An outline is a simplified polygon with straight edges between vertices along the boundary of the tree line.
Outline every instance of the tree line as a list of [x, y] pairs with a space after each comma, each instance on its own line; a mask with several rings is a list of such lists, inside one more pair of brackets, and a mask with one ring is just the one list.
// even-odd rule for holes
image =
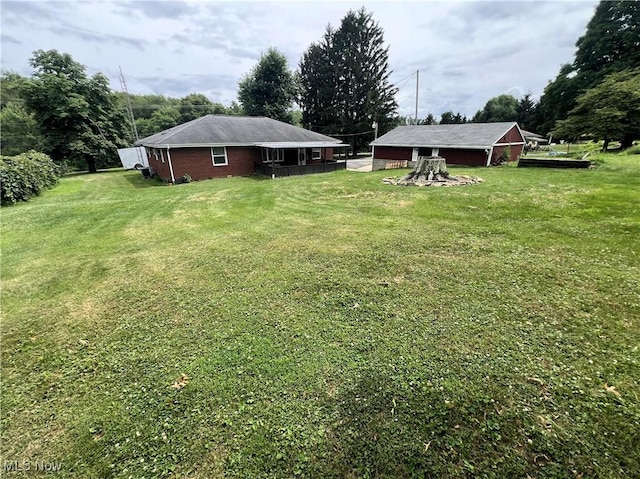
[[[1, 125], [0, 138], [3, 155], [12, 155], [33, 149], [47, 153], [56, 162], [91, 171], [119, 164], [115, 149], [133, 144], [134, 126], [141, 138], [207, 114], [265, 116], [294, 124], [350, 142], [354, 151], [366, 147], [374, 137], [374, 123], [381, 135], [399, 125], [413, 123], [412, 119], [397, 115], [396, 86], [390, 80], [389, 57], [383, 31], [371, 13], [363, 9], [348, 12], [337, 27], [329, 25], [320, 39], [308, 46], [294, 71], [288, 66], [286, 57], [275, 48], [268, 49], [253, 68], [238, 82], [237, 101], [227, 106], [212, 101], [200, 92], [177, 98], [155, 95], [125, 95], [111, 90], [107, 79], [101, 72], [89, 77], [84, 66], [65, 53], [37, 50], [29, 62], [34, 72], [29, 78], [10, 72], [2, 73]], [[470, 118], [452, 111], [442, 113], [438, 121], [431, 112], [417, 124], [457, 124], [471, 122], [517, 121], [523, 129], [567, 139], [590, 138], [620, 141], [624, 148], [640, 136], [640, 2], [601, 1], [584, 34], [576, 43], [577, 50], [573, 62], [562, 66], [556, 78], [547, 85], [539, 101], [535, 101], [529, 92], [519, 99], [506, 93], [492, 98]], [[131, 103], [135, 122], [133, 126], [126, 111], [127, 100]]]

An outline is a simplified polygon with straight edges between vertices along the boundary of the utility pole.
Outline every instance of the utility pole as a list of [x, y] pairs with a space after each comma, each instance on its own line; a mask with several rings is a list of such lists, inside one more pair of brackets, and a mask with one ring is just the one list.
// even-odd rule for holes
[[416, 73], [416, 90], [415, 111], [415, 117], [414, 124], [417, 125], [418, 119], [418, 104], [419, 84], [419, 70], [417, 70]]
[[121, 67], [119, 65], [120, 74], [120, 78], [121, 86], [126, 98], [127, 104], [127, 111], [128, 115], [135, 141], [139, 141], [139, 137], [136, 124], [134, 115], [127, 88], [126, 83]]

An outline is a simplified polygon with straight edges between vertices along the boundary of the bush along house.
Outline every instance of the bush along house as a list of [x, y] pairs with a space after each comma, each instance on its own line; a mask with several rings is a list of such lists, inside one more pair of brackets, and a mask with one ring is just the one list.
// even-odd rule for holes
[[195, 180], [236, 176], [247, 176], [257, 173], [275, 177], [334, 171], [346, 168], [346, 145], [333, 138], [269, 118], [219, 115], [207, 115], [139, 140], [136, 145], [145, 147], [151, 173], [171, 183], [181, 182], [188, 178]]
[[488, 166], [495, 165], [508, 161], [515, 161], [522, 153], [526, 141], [516, 121], [489, 123], [400, 126], [380, 137], [371, 143], [373, 150], [373, 170], [381, 169], [414, 166], [419, 156], [439, 156], [445, 158], [447, 164], [475, 166]]

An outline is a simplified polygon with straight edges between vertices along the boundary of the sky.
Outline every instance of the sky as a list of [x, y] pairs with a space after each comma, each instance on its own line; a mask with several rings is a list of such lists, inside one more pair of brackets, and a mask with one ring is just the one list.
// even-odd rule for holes
[[597, 1], [463, 1], [367, 2], [329, 1], [266, 2], [152, 1], [32, 0], [12, 1], [0, 0], [1, 42], [0, 68], [26, 75], [33, 73], [28, 63], [33, 51], [55, 49], [69, 54], [86, 67], [89, 74], [101, 72], [108, 77], [114, 90], [121, 90], [119, 67], [123, 70], [129, 92], [137, 94], [151, 93], [177, 97], [192, 93], [204, 93], [213, 101], [228, 105], [236, 98], [238, 81], [254, 66], [269, 47], [275, 47], [285, 55], [291, 69], [296, 69], [304, 51], [313, 43], [320, 40], [328, 24], [337, 27], [347, 12], [364, 6], [383, 29], [389, 51], [390, 81], [400, 88], [397, 97], [400, 115], [411, 116], [415, 114], [416, 71], [419, 71], [418, 116], [423, 119], [430, 112], [437, 116], [449, 110], [471, 117], [492, 97], [507, 93], [519, 98], [529, 92], [537, 100], [547, 83], [556, 76], [562, 64], [572, 62], [577, 39], [583, 35], [597, 5]]

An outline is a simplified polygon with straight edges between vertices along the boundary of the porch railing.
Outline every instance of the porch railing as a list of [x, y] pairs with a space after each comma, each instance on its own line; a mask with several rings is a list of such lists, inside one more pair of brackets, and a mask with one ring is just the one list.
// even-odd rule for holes
[[304, 165], [275, 165], [273, 170], [271, 164], [265, 164], [257, 165], [256, 170], [257, 173], [267, 176], [271, 176], [272, 172], [274, 173], [276, 177], [284, 177], [320, 173], [337, 171], [346, 169], [346, 162], [329, 162], [325, 163], [321, 163]]

